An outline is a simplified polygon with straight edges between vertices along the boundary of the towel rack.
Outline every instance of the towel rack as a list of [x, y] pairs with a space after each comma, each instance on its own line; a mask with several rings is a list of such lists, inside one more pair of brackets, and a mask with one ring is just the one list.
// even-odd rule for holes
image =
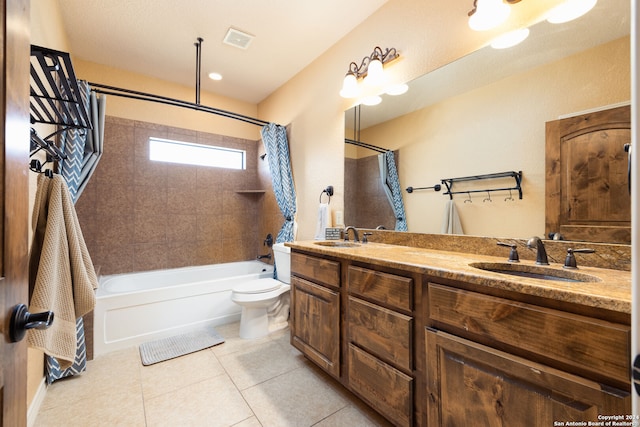
[[66, 127], [91, 129], [92, 125], [88, 112], [82, 101], [80, 92], [70, 58], [68, 53], [38, 46], [31, 45], [30, 84], [30, 111], [31, 123], [42, 123], [58, 125]]
[[[519, 199], [523, 199], [523, 194], [521, 185], [522, 177], [522, 171], [514, 172], [516, 171], [508, 171], [506, 172], [478, 175], [463, 177], [444, 179], [440, 181], [447, 187], [447, 191], [442, 194], [449, 195], [450, 199], [453, 199], [453, 194], [487, 193], [501, 191], [510, 191], [517, 190], [519, 195]], [[467, 190], [453, 191], [454, 184], [456, 183], [480, 180], [495, 179], [499, 179], [502, 178], [513, 178], [515, 181], [515, 185], [511, 187], [505, 187]]]
[[30, 158], [42, 150], [46, 153], [46, 159], [44, 163], [37, 159], [31, 159], [29, 166], [30, 170], [52, 176], [51, 170], [41, 170], [45, 164], [50, 162], [54, 163], [67, 158], [63, 151], [56, 145], [55, 138], [61, 133], [69, 129], [91, 129], [92, 125], [86, 106], [82, 101], [80, 90], [68, 53], [38, 46], [31, 44], [30, 77], [30, 121], [32, 125], [38, 123], [58, 126], [55, 131], [43, 139], [32, 126], [30, 136]]
[[331, 196], [333, 196], [334, 192], [333, 186], [328, 186], [320, 193], [319, 202], [322, 203], [322, 196], [323, 194], [327, 194], [328, 198], [328, 202], [326, 203], [330, 203]]

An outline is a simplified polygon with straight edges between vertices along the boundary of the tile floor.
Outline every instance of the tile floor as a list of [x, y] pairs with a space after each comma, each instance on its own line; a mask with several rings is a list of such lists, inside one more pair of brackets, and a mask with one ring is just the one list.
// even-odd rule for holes
[[79, 376], [55, 382], [49, 387], [35, 423], [35, 427], [54, 426], [177, 426], [298, 427], [385, 426], [389, 424], [311, 363], [289, 344], [289, 330], [278, 332], [263, 339], [247, 341], [238, 337], [239, 323], [215, 327], [225, 338], [225, 343], [199, 352], [150, 366], [142, 366], [137, 347], [110, 353], [89, 362], [87, 371]]

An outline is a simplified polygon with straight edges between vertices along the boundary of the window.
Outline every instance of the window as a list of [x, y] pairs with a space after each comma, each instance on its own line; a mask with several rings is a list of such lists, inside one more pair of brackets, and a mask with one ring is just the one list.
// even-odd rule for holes
[[246, 152], [243, 150], [181, 142], [151, 137], [149, 140], [150, 150], [150, 160], [161, 161], [175, 163], [244, 170], [246, 167]]

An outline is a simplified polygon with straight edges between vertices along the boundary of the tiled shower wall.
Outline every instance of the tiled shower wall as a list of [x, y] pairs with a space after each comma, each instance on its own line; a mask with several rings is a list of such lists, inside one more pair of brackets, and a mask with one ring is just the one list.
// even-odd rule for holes
[[[381, 182], [377, 155], [357, 159], [345, 158], [345, 203], [345, 224], [363, 228], [374, 228], [380, 225], [384, 226], [389, 230], [395, 230], [395, 216], [382, 186]], [[397, 150], [394, 155], [398, 156]], [[399, 162], [396, 157], [396, 164]]]
[[[263, 243], [267, 232], [276, 235], [283, 221], [274, 197], [267, 164], [258, 157], [264, 150], [261, 142], [112, 117], [106, 117], [104, 152], [96, 171], [76, 204], [77, 213], [92, 260], [102, 274], [111, 274], [248, 260], [270, 251]], [[148, 138], [153, 137], [247, 150], [247, 170], [236, 170], [166, 163], [149, 160], [149, 147]], [[242, 192], [263, 189], [263, 192]]]

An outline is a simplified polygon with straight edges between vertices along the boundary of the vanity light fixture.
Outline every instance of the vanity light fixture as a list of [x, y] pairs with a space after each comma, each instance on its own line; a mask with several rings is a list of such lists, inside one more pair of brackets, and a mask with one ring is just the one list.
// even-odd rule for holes
[[549, 13], [547, 17], [547, 21], [554, 24], [563, 23], [576, 19], [590, 11], [596, 4], [598, 0], [568, 0], [563, 3], [553, 8]]
[[380, 47], [375, 47], [371, 55], [364, 57], [360, 65], [354, 62], [350, 62], [348, 71], [345, 76], [340, 94], [343, 98], [354, 98], [360, 94], [359, 81], [362, 79], [365, 84], [371, 86], [378, 86], [383, 83], [385, 78], [384, 73], [384, 65], [400, 57], [395, 48], [388, 48], [383, 52]]
[[468, 13], [469, 19], [468, 23], [470, 28], [476, 31], [485, 31], [496, 27], [505, 22], [509, 15], [511, 10], [509, 5], [520, 2], [522, 0], [474, 0], [473, 9]]
[[504, 49], [512, 47], [518, 45], [528, 37], [530, 32], [529, 28], [522, 28], [524, 29], [515, 30], [504, 34], [498, 37], [491, 42], [491, 46], [495, 49]]

